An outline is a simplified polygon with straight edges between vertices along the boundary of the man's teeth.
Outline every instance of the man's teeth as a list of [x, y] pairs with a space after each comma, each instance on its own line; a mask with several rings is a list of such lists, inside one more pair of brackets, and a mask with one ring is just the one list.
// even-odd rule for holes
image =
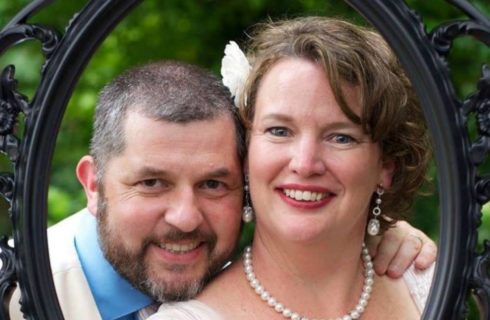
[[315, 192], [289, 189], [283, 189], [283, 193], [290, 198], [300, 201], [318, 201], [323, 199], [327, 197], [328, 193]]
[[200, 242], [192, 242], [194, 243], [185, 244], [165, 243], [160, 245], [161, 248], [169, 251], [173, 253], [185, 253], [194, 249], [198, 247], [199, 243]]

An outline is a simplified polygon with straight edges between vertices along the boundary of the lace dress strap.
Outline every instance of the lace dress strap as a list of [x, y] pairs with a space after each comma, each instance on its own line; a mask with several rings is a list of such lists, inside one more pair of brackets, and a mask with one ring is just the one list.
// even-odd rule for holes
[[434, 273], [435, 263], [428, 268], [424, 270], [419, 270], [415, 269], [414, 265], [412, 264], [403, 275], [403, 278], [409, 289], [411, 296], [417, 307], [420, 313], [422, 313], [426, 304], [430, 289]]

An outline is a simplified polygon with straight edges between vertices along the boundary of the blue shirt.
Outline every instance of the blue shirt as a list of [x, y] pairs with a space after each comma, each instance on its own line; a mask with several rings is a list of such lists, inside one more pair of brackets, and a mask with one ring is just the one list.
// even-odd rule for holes
[[115, 270], [112, 266], [105, 258], [99, 245], [97, 231], [96, 221], [95, 217], [86, 211], [81, 219], [81, 223], [75, 237], [75, 245], [84, 273], [101, 316], [103, 320], [131, 320], [135, 319], [135, 312], [144, 307], [154, 302], [151, 298], [135, 288]]

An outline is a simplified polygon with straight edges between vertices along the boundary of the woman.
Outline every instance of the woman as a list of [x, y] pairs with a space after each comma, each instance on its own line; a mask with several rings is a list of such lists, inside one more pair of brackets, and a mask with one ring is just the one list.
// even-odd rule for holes
[[382, 38], [373, 32], [340, 20], [311, 17], [263, 25], [254, 36], [249, 55], [252, 67], [244, 88], [234, 88], [231, 92], [238, 92], [238, 105], [248, 129], [249, 154], [246, 166], [256, 223], [253, 245], [245, 251], [243, 260], [235, 262], [206, 287], [198, 299], [187, 303], [163, 305], [153, 319], [409, 319], [419, 318], [428, 292], [432, 270], [418, 275], [410, 271], [399, 280], [375, 276], [369, 254], [363, 244], [368, 235], [381, 232], [408, 211], [417, 190], [425, 180], [425, 172], [429, 156], [429, 142], [422, 114], [400, 65]]

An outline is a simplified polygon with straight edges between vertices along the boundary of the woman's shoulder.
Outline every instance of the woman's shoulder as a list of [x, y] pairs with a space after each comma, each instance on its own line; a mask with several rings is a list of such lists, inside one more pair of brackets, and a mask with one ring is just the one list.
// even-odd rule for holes
[[209, 306], [201, 301], [195, 300], [188, 300], [190, 301], [181, 302], [163, 303], [155, 314], [148, 318], [148, 320], [193, 320], [222, 320], [222, 317], [214, 310]]
[[235, 262], [210, 282], [198, 296], [199, 300], [212, 308], [224, 318], [228, 319], [233, 318], [238, 318], [237, 309], [242, 311], [244, 302], [249, 300], [252, 292], [247, 281], [240, 261], [235, 261]]

